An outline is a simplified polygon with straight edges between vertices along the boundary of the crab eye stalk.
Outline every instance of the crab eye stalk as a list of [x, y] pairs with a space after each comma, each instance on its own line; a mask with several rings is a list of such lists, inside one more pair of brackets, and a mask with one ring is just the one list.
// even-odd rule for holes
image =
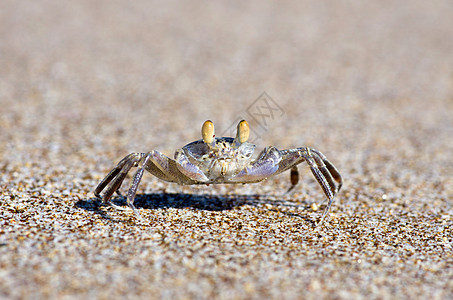
[[250, 130], [248, 122], [244, 120], [243, 120], [241, 121], [240, 121], [237, 127], [237, 132], [236, 141], [240, 143], [240, 144], [245, 143], [248, 139], [250, 134]]
[[212, 121], [208, 120], [206, 121], [205, 121], [202, 127], [202, 133], [203, 141], [207, 144], [212, 144], [212, 143], [214, 140], [214, 125]]

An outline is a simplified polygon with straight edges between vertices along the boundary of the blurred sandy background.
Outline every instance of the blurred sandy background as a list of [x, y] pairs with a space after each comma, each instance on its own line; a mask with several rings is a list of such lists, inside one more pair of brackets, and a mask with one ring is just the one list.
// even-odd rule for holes
[[[0, 298], [133, 298], [260, 299], [265, 298], [408, 299], [453, 299], [453, 161], [453, 2], [439, 1], [278, 1], [217, 2], [145, 1], [0, 1]], [[323, 227], [313, 229], [324, 208], [314, 209], [324, 196], [305, 164], [298, 167], [303, 177], [294, 196], [282, 196], [289, 185], [289, 174], [283, 174], [260, 184], [241, 186], [177, 187], [145, 174], [136, 203], [148, 223], [142, 224], [127, 212], [97, 207], [92, 191], [105, 174], [127, 153], [157, 150], [171, 156], [175, 149], [200, 137], [201, 124], [207, 119], [213, 120], [219, 134], [234, 126], [238, 118], [248, 118], [257, 136], [258, 149], [271, 144], [281, 149], [308, 145], [324, 152], [342, 173], [345, 183]], [[260, 107], [268, 117], [261, 118], [255, 113], [264, 91], [278, 111]], [[118, 197], [115, 202], [124, 206], [124, 198]]]

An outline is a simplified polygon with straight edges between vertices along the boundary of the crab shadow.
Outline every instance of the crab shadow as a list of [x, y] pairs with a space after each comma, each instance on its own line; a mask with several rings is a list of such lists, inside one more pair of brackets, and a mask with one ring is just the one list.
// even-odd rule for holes
[[[265, 196], [256, 194], [252, 195], [222, 195], [200, 194], [178, 193], [151, 193], [147, 194], [137, 194], [134, 201], [135, 208], [159, 210], [159, 209], [178, 208], [178, 209], [189, 208], [200, 210], [215, 211], [225, 211], [246, 205], [258, 207], [265, 205], [271, 205], [268, 211], [279, 211], [289, 216], [298, 217], [312, 223], [314, 222], [302, 213], [302, 212], [310, 209], [310, 203], [306, 202], [296, 203], [289, 200], [284, 200], [277, 196]], [[85, 200], [79, 200], [75, 205], [80, 208], [97, 213], [104, 218], [112, 219], [105, 210], [99, 209], [103, 205], [101, 200], [95, 197]], [[115, 196], [110, 201], [117, 206], [127, 208], [126, 196]], [[296, 208], [301, 212], [300, 214], [280, 209], [278, 208]]]

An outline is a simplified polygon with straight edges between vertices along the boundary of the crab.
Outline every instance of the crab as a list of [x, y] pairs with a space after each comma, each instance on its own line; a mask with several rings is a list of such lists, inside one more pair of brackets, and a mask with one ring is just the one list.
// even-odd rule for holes
[[[299, 180], [297, 165], [303, 162], [307, 163], [326, 196], [328, 203], [318, 224], [322, 223], [330, 208], [336, 194], [340, 191], [342, 184], [342, 178], [336, 167], [318, 150], [308, 147], [280, 150], [273, 146], [265, 147], [256, 159], [252, 158], [256, 146], [248, 141], [250, 133], [249, 124], [244, 119], [238, 123], [236, 137], [215, 137], [213, 121], [206, 120], [201, 128], [202, 139], [190, 143], [175, 151], [174, 160], [155, 150], [145, 153], [132, 153], [123, 158], [98, 185], [94, 192], [95, 196], [102, 199], [102, 203], [120, 208], [109, 201], [115, 191], [119, 194], [119, 189], [126, 176], [132, 167], [138, 167], [132, 179], [127, 194], [127, 205], [135, 211], [134, 200], [140, 182], [145, 170], [164, 181], [185, 185], [232, 184], [258, 183], [290, 169], [290, 183], [289, 192], [295, 187]], [[99, 194], [105, 189], [104, 195]]]

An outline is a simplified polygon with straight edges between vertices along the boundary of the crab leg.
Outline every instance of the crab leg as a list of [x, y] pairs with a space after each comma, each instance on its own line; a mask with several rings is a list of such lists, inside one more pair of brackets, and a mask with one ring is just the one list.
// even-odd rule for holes
[[[320, 183], [323, 188], [323, 189], [327, 189], [328, 192], [325, 191], [326, 196], [330, 199], [333, 198], [337, 191], [337, 188], [334, 182], [334, 180], [331, 174], [327, 168], [324, 162], [317, 154], [313, 155], [309, 153], [315, 162], [315, 166], [314, 168], [312, 164], [307, 158], [307, 162], [309, 163], [313, 173], [315, 168], [315, 170], [317, 170], [318, 175], [320, 171], [321, 175], [322, 174], [323, 181], [325, 184], [324, 180], [327, 182], [328, 186], [324, 186], [326, 185]], [[307, 152], [311, 152], [311, 148], [307, 148]], [[314, 176], [317, 177], [317, 175]], [[331, 198], [328, 197], [330, 196]]]
[[274, 175], [276, 175], [291, 169], [290, 178], [291, 185], [289, 189], [284, 193], [287, 194], [296, 186], [299, 181], [299, 175], [297, 165], [305, 161], [304, 157], [300, 155], [300, 149], [291, 149], [289, 150], [280, 150], [280, 155], [281, 153], [282, 159], [280, 163], [279, 162], [279, 167], [277, 171]]
[[327, 167], [328, 172], [338, 184], [336, 191], [337, 194], [340, 190], [342, 186], [343, 182], [342, 183], [342, 178], [339, 172], [335, 166], [330, 162], [324, 154], [317, 150], [311, 148], [310, 150], [318, 155], [322, 160], [325, 165], [326, 169]]
[[131, 181], [129, 189], [127, 195], [127, 202], [128, 206], [134, 210], [135, 213], [136, 209], [134, 205], [134, 201], [138, 187], [143, 175], [146, 166], [151, 155], [149, 152], [142, 161], [139, 167], [135, 173], [132, 181]]
[[110, 199], [114, 192], [118, 190], [125, 178], [130, 169], [143, 157], [144, 153], [131, 153], [121, 160], [115, 168], [109, 172], [109, 174], [101, 181], [97, 187], [94, 192], [96, 197], [100, 197], [100, 192], [107, 186], [105, 193], [102, 197], [103, 203], [108, 203]]
[[134, 201], [139, 184], [142, 178], [143, 174], [145, 170], [149, 171], [150, 173], [163, 180], [170, 182], [176, 182], [181, 184], [188, 183], [192, 183], [191, 179], [186, 178], [180, 173], [175, 169], [174, 165], [176, 162], [161, 153], [157, 151], [150, 151], [140, 160], [139, 167], [135, 173], [130, 185], [127, 195], [127, 205], [135, 211]]
[[298, 166], [293, 166], [292, 168], [291, 166], [290, 177], [290, 181], [291, 185], [290, 187], [285, 194], [286, 194], [290, 193], [297, 184], [299, 181], [299, 173], [297, 167]]
[[322, 223], [332, 204], [335, 196], [342, 186], [342, 178], [338, 171], [326, 157], [326, 156], [319, 151], [308, 147], [280, 151], [283, 157], [279, 169], [276, 174], [283, 172], [291, 168], [291, 173], [290, 177], [291, 181], [291, 186], [288, 190], [287, 193], [291, 191], [298, 182], [299, 177], [297, 168], [297, 164], [306, 161], [310, 168], [313, 175], [321, 187], [329, 202], [324, 212], [318, 225]]
[[[332, 181], [332, 177], [326, 170], [325, 166], [317, 164], [319, 163], [310, 153], [307, 147], [307, 153], [308, 154], [304, 155], [307, 162], [314, 176], [320, 185], [329, 201], [329, 208], [333, 199], [336, 191], [335, 186], [331, 185]], [[328, 175], [327, 177], [326, 179], [326, 175]]]
[[95, 190], [94, 193], [96, 197], [100, 198], [100, 192], [109, 184], [111, 180], [117, 176], [117, 175], [121, 170], [126, 162], [127, 161], [131, 159], [129, 158], [136, 155], [136, 153], [131, 153], [125, 157], [118, 163], [116, 167], [109, 172], [98, 185]]
[[[131, 168], [140, 165], [140, 167], [136, 172], [131, 183], [127, 196], [128, 205], [133, 209], [133, 201], [140, 181], [145, 170], [162, 180], [170, 182], [185, 183], [192, 183], [192, 181], [179, 172], [176, 167], [176, 162], [157, 151], [152, 151], [147, 153], [131, 153], [121, 160], [115, 168], [111, 170], [107, 176], [99, 183], [94, 192], [96, 197], [102, 198], [104, 204], [108, 203], [112, 205], [109, 201], [115, 191], [118, 191], [120, 187]], [[100, 194], [105, 188], [105, 192], [101, 197]]]

